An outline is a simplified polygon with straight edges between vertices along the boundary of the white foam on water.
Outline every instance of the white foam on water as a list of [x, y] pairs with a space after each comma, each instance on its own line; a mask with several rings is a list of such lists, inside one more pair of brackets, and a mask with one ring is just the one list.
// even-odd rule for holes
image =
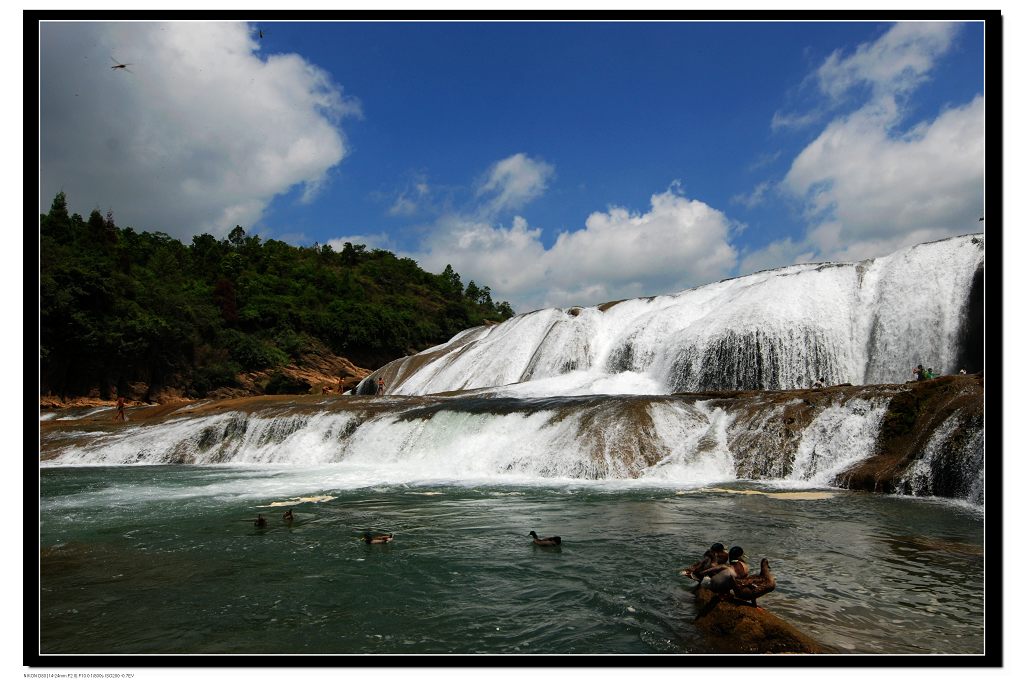
[[516, 398], [567, 397], [589, 395], [663, 395], [668, 392], [665, 387], [649, 376], [633, 372], [625, 372], [609, 375], [588, 370], [573, 372], [549, 378], [545, 378], [486, 389], [488, 394]]
[[115, 411], [114, 408], [104, 406], [82, 411], [76, 411], [68, 415], [61, 417], [57, 417], [55, 421], [73, 421], [78, 420], [103, 412], [110, 412], [113, 417]]

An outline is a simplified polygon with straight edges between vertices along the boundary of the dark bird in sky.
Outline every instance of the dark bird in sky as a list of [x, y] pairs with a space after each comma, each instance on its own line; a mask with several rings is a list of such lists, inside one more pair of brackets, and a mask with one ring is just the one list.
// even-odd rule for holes
[[980, 217], [979, 220], [980, 221], [984, 221], [984, 217]]
[[121, 63], [117, 60], [111, 56], [111, 60], [115, 63], [110, 69], [121, 69], [130, 73], [134, 73], [126, 68], [132, 64], [130, 63]]
[[259, 29], [258, 35], [261, 40], [264, 36], [262, 29]]

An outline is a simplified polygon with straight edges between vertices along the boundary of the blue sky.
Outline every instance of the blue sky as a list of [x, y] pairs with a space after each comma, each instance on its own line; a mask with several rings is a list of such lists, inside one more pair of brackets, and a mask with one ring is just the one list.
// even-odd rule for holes
[[[75, 212], [112, 209], [119, 225], [166, 232], [187, 242], [199, 231], [224, 236], [237, 222], [253, 233], [297, 244], [359, 242], [412, 257], [434, 272], [449, 264], [521, 311], [664, 293], [798, 260], [863, 259], [917, 242], [981, 230], [984, 148], [983, 25], [924, 23], [423, 23], [253, 22], [204, 24], [46, 24], [41, 32], [41, 210], [63, 188]], [[131, 64], [129, 73], [110, 69], [112, 57]]]

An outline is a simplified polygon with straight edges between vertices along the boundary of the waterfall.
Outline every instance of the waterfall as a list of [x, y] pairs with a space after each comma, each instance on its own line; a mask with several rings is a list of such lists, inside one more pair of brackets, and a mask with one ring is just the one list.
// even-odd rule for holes
[[[872, 479], [876, 451], [886, 451], [885, 489], [984, 502], [983, 387], [979, 377], [946, 378], [913, 387], [902, 385], [916, 363], [954, 374], [964, 360], [978, 360], [984, 245], [982, 236], [965, 236], [907, 248], [882, 258], [860, 262], [792, 266], [728, 280], [675, 294], [583, 308], [545, 309], [461, 333], [446, 343], [386, 365], [361, 384], [360, 393], [373, 393], [377, 377], [384, 377], [388, 396], [254, 398], [193, 405], [186, 411], [115, 427], [101, 415], [43, 416], [42, 466], [193, 464], [315, 469], [319, 483], [336, 487], [398, 482], [591, 482], [691, 486], [747, 479], [790, 487], [847, 485], [859, 464]], [[819, 377], [832, 388], [806, 390]]]
[[828, 384], [898, 383], [909, 379], [912, 367], [920, 362], [940, 373], [954, 373], [974, 358], [966, 348], [981, 314], [971, 305], [984, 262], [984, 238], [980, 233], [909, 247], [885, 257], [853, 263], [805, 264], [756, 273], [668, 295], [584, 308], [546, 309], [517, 316], [501, 324], [465, 331], [446, 345], [391, 363], [372, 375], [385, 377], [389, 393], [420, 395], [467, 389], [505, 389], [497, 392], [538, 397], [551, 394], [695, 392], [723, 389], [804, 389], [821, 377]]
[[220, 412], [201, 417], [173, 419], [117, 432], [76, 433], [76, 442], [44, 466], [67, 466], [141, 464], [327, 465], [336, 464], [398, 475], [399, 480], [432, 479], [488, 479], [499, 477], [586, 479], [636, 479], [704, 420], [704, 413], [663, 398], [616, 399], [587, 398], [546, 402], [475, 399], [471, 398], [426, 404], [404, 403], [391, 409], [377, 405], [372, 412], [279, 413], [272, 408], [250, 412]]
[[844, 405], [835, 404], [823, 410], [811, 423], [804, 432], [795, 456], [790, 477], [798, 481], [809, 481], [817, 485], [828, 485], [833, 477], [844, 468], [864, 460], [871, 456], [882, 420], [887, 406], [887, 401], [867, 401], [856, 399]]
[[965, 419], [959, 411], [951, 416], [932, 434], [920, 456], [904, 475], [897, 487], [897, 491], [920, 496], [937, 496], [963, 499], [979, 505], [984, 505], [984, 429], [977, 420]]
[[[846, 468], [872, 456], [891, 395], [904, 392], [898, 386], [864, 388], [845, 388], [780, 397], [767, 392], [713, 396], [576, 396], [540, 399], [495, 397], [468, 394], [437, 398], [343, 398], [303, 402], [272, 398], [246, 401], [247, 411], [216, 408], [187, 417], [173, 416], [110, 430], [83, 431], [79, 425], [51, 422], [43, 467], [70, 466], [186, 464], [327, 469], [324, 478], [340, 487], [354, 484], [406, 482], [526, 482], [574, 481], [693, 486], [744, 479], [826, 487]], [[906, 480], [908, 491], [968, 498], [983, 486], [982, 430], [971, 422], [952, 419], [941, 424]]]

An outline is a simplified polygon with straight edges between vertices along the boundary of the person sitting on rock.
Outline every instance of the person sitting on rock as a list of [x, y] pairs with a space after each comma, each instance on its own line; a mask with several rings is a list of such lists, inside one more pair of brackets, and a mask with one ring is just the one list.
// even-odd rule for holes
[[922, 364], [918, 364], [914, 371], [916, 375], [916, 381], [923, 381], [927, 379], [927, 373], [924, 368]]
[[716, 541], [704, 554], [702, 559], [686, 568], [681, 572], [684, 576], [699, 580], [703, 578], [703, 572], [711, 568], [723, 565], [728, 562], [728, 555], [722, 543]]

